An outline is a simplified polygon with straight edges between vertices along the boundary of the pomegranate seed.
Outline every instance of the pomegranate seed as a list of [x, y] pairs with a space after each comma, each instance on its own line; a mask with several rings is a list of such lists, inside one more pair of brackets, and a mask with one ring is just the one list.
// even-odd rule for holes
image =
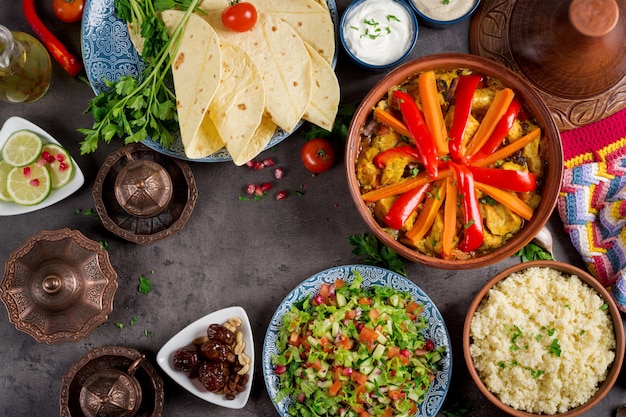
[[38, 178], [36, 178], [31, 180], [30, 179], [29, 184], [34, 187], [38, 187], [40, 184], [40, 182]]
[[274, 175], [276, 179], [279, 179], [283, 178], [284, 175], [284, 171], [282, 169], [278, 168], [277, 167], [274, 171]]
[[251, 160], [247, 162], [246, 161], [246, 166], [249, 168], [254, 168], [255, 164], [256, 163], [252, 160]]
[[259, 197], [264, 195], [264, 191], [262, 190], [261, 186], [257, 185], [255, 187], [255, 195]]
[[271, 167], [275, 165], [275, 161], [271, 158], [266, 158], [268, 159], [264, 159], [262, 163], [263, 163], [263, 165], [267, 167]]
[[314, 296], [313, 301], [313, 302], [315, 305], [319, 305], [323, 304], [323, 297], [319, 294], [318, 294]]
[[29, 178], [31, 174], [31, 168], [29, 167], [25, 167], [23, 170], [23, 174], [25, 178]]
[[430, 351], [434, 350], [435, 346], [433, 341], [431, 340], [426, 340], [425, 343], [424, 348], [429, 351]]
[[360, 332], [364, 326], [364, 323], [357, 323], [356, 325], [356, 329]]
[[273, 187], [271, 183], [267, 182], [264, 183], [260, 185], [261, 189], [261, 190], [265, 192], [265, 191], [269, 191]]
[[248, 184], [246, 188], [246, 193], [250, 195], [254, 194], [255, 192], [255, 188], [256, 188], [255, 184], [250, 183], [252, 184]]
[[285, 365], [277, 365], [275, 369], [275, 373], [278, 375], [280, 375], [286, 372], [287, 368]]
[[276, 200], [283, 200], [287, 198], [287, 192], [285, 190], [281, 190], [277, 192], [276, 196]]
[[62, 154], [60, 153], [55, 156], [55, 157], [57, 161], [62, 162], [65, 160], [65, 156]]
[[54, 162], [55, 159], [54, 158], [48, 151], [44, 151], [41, 156], [47, 163], [51, 163]]
[[59, 170], [62, 171], [64, 171], [68, 169], [69, 167], [70, 166], [66, 163], [61, 161], [59, 166]]
[[350, 367], [345, 367], [342, 372], [344, 376], [349, 376], [353, 374], [353, 369]]
[[403, 349], [401, 352], [402, 355], [408, 358], [410, 355], [410, 351], [406, 349]]
[[255, 162], [254, 167], [255, 170], [261, 170], [266, 166], [262, 163], [264, 162]]
[[305, 399], [306, 399], [306, 395], [302, 392], [298, 394], [297, 398], [298, 402], [303, 403], [304, 403]]

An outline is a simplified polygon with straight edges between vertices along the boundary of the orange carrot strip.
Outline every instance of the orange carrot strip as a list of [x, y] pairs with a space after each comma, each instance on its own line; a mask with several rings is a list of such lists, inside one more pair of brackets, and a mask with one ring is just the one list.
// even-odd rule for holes
[[447, 178], [446, 191], [446, 197], [444, 205], [444, 224], [442, 236], [442, 257], [445, 259], [452, 259], [452, 250], [454, 238], [457, 230], [456, 223], [457, 214], [458, 194], [456, 183], [454, 177], [452, 176]]
[[438, 211], [446, 197], [446, 181], [444, 178], [443, 180], [439, 180], [434, 183], [434, 190], [430, 190], [430, 195], [427, 196], [422, 209], [415, 222], [414, 226], [407, 232], [405, 236], [414, 243], [417, 243], [428, 231], [431, 227]]
[[362, 195], [363, 200], [367, 202], [375, 202], [380, 200], [380, 199], [396, 195], [401, 194], [416, 187], [420, 186], [438, 179], [446, 178], [452, 174], [450, 168], [439, 170], [438, 177], [434, 179], [428, 176], [426, 172], [421, 173], [414, 177], [406, 178], [396, 183], [370, 191]]
[[505, 146], [483, 159], [479, 159], [475, 161], [471, 160], [470, 165], [480, 167], [492, 165], [498, 161], [503, 159], [518, 151], [541, 135], [541, 128], [537, 128], [516, 141]]
[[374, 115], [374, 119], [381, 123], [382, 123], [391, 128], [402, 135], [409, 137], [412, 137], [408, 129], [404, 124], [404, 123], [395, 117], [390, 113], [380, 108], [375, 108], [373, 113]]
[[475, 187], [482, 191], [495, 200], [526, 220], [531, 220], [533, 213], [533, 209], [529, 206], [514, 193], [481, 183], [476, 182]]
[[448, 135], [441, 107], [438, 96], [435, 73], [433, 70], [420, 73], [418, 81], [418, 85], [425, 121], [430, 131], [436, 146], [437, 152], [440, 155], [448, 153], [448, 144], [447, 139]]
[[505, 113], [514, 97], [515, 93], [509, 88], [505, 88], [497, 92], [492, 103], [486, 113], [480, 125], [468, 144], [467, 149], [466, 156], [470, 156], [479, 151], [486, 142], [487, 142], [499, 121]]
[[342, 386], [342, 381], [340, 380], [336, 380], [331, 386], [329, 389], [329, 396], [332, 397], [336, 396], [339, 392]]

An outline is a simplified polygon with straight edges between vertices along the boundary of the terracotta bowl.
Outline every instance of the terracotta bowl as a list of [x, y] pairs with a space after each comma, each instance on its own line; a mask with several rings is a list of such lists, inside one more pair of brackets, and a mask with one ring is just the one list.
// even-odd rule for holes
[[[539, 95], [530, 85], [507, 68], [485, 58], [468, 54], [452, 53], [445, 53], [420, 58], [402, 65], [381, 79], [364, 98], [355, 113], [348, 131], [345, 158], [346, 173], [349, 189], [358, 211], [368, 227], [384, 244], [408, 260], [443, 269], [469, 269], [483, 267], [500, 261], [514, 254], [532, 240], [549, 219], [556, 204], [563, 173], [563, 152], [559, 132], [547, 107]], [[401, 83], [414, 74], [431, 69], [455, 69], [466, 68], [498, 79], [515, 92], [538, 122], [545, 140], [544, 156], [546, 160], [544, 182], [540, 191], [542, 198], [530, 221], [525, 222], [521, 229], [501, 247], [481, 256], [468, 259], [444, 259], [426, 255], [398, 241], [381, 227], [362, 198], [355, 167], [360, 150], [361, 135], [364, 124], [371, 118], [372, 110], [378, 101], [385, 96], [390, 88]]]
[[464, 324], [462, 342], [465, 361], [471, 377], [483, 395], [497, 407], [513, 416], [520, 417], [530, 417], [539, 415], [515, 409], [505, 404], [495, 395], [487, 389], [474, 365], [470, 350], [470, 345], [472, 341], [470, 334], [470, 327], [476, 311], [482, 301], [491, 288], [514, 273], [519, 272], [531, 267], [542, 267], [549, 268], [559, 271], [568, 276], [575, 275], [595, 290], [608, 307], [608, 311], [614, 327], [616, 343], [614, 361], [610, 366], [606, 379], [599, 386], [596, 392], [586, 403], [562, 413], [552, 414], [561, 417], [571, 417], [580, 415], [588, 411], [602, 400], [610, 390], [616, 381], [622, 367], [625, 343], [624, 336], [624, 329], [620, 313], [611, 295], [597, 280], [588, 273], [580, 269], [565, 263], [553, 261], [534, 261], [517, 264], [503, 271], [490, 280], [477, 294], [469, 307]]

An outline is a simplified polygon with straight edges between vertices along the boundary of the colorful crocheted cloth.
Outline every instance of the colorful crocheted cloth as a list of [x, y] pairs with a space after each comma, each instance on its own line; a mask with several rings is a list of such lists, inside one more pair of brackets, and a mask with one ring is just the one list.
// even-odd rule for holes
[[[626, 109], [590, 125], [561, 133], [564, 152], [565, 171], [558, 203], [559, 213], [572, 242], [582, 257], [589, 270], [604, 285], [608, 287], [616, 283], [621, 274], [626, 278], [626, 251], [626, 201]], [[624, 291], [626, 296], [626, 281], [624, 281]]]

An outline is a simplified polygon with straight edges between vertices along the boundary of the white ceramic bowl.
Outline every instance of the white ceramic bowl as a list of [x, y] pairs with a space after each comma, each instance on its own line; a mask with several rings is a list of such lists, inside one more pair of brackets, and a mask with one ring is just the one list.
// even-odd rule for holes
[[[189, 392], [206, 401], [226, 408], [239, 409], [243, 408], [248, 401], [252, 386], [254, 365], [254, 347], [252, 331], [247, 314], [243, 308], [235, 306], [216, 311], [205, 316], [190, 324], [175, 335], [163, 346], [157, 354], [157, 362], [166, 373], [170, 377]], [[245, 344], [244, 352], [250, 359], [249, 378], [244, 391], [240, 393], [232, 400], [227, 400], [224, 395], [210, 392], [196, 379], [189, 378], [188, 374], [174, 368], [173, 359], [177, 350], [188, 345], [197, 337], [206, 336], [206, 331], [210, 324], [223, 324], [233, 317], [239, 317], [242, 322], [240, 328], [243, 333]]]

